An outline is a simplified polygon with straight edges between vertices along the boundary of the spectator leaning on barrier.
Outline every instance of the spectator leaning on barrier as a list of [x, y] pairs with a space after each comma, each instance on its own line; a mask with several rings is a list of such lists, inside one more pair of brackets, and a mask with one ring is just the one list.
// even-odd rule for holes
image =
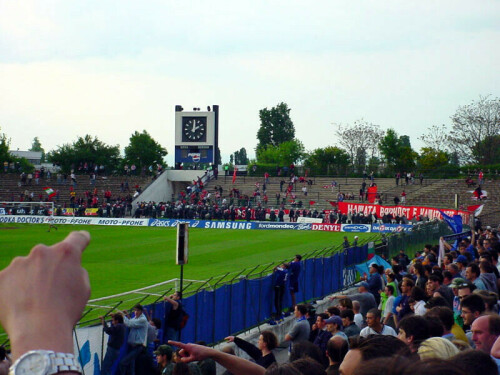
[[124, 375], [129, 372], [133, 375], [135, 374], [135, 365], [137, 357], [143, 352], [145, 348], [147, 332], [149, 324], [146, 317], [143, 313], [143, 305], [137, 304], [133, 307], [134, 317], [130, 318], [126, 310], [123, 312], [124, 316], [124, 324], [130, 329], [128, 337], [128, 350], [126, 355], [121, 360], [119, 365], [120, 373]]
[[292, 311], [296, 305], [296, 294], [299, 290], [299, 285], [298, 280], [301, 270], [301, 263], [302, 255], [297, 254], [292, 262], [289, 263], [288, 268], [288, 276], [287, 274], [289, 285], [289, 289], [292, 301], [292, 307], [291, 305]]
[[108, 326], [104, 319], [104, 317], [100, 317], [104, 332], [109, 336], [107, 345], [106, 354], [103, 360], [101, 370], [101, 375], [106, 375], [111, 374], [111, 370], [114, 363], [119, 357], [120, 349], [123, 344], [125, 338], [126, 328], [124, 324], [124, 319], [122, 313], [112, 314], [112, 322], [111, 326]]

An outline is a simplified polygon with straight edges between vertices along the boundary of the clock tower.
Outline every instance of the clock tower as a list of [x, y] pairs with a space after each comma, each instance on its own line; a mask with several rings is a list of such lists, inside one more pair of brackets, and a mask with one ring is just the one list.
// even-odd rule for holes
[[218, 125], [219, 105], [213, 105], [211, 110], [208, 106], [207, 111], [203, 112], [198, 109], [200, 108], [195, 108], [190, 112], [183, 110], [182, 106], [176, 104], [175, 109], [175, 158], [176, 168], [181, 163], [198, 165], [199, 163], [208, 164], [213, 164], [217, 161], [218, 143]]

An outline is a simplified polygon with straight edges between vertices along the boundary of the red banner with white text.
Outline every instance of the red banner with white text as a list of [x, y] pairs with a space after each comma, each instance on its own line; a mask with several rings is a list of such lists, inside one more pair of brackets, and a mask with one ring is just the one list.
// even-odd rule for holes
[[[405, 215], [407, 219], [412, 220], [415, 216], [418, 220], [419, 216], [427, 217], [431, 220], [436, 219], [442, 220], [441, 214], [438, 208], [418, 206], [389, 206], [370, 204], [363, 204], [343, 202], [338, 202], [338, 209], [341, 213], [346, 214], [350, 211], [353, 213], [362, 212], [365, 216], [374, 213], [380, 218], [387, 214], [391, 214], [394, 216], [401, 216]], [[441, 210], [446, 214], [452, 216], [456, 214], [462, 216], [463, 222], [465, 224], [469, 224], [470, 213], [466, 211], [443, 209]]]

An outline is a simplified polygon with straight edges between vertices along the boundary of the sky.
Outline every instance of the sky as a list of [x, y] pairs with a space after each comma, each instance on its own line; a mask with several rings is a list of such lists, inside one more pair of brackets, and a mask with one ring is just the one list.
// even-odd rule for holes
[[133, 132], [145, 130], [170, 152], [166, 160], [172, 166], [174, 150], [174, 106], [179, 104], [188, 109], [216, 104], [220, 106], [219, 141], [223, 162], [227, 162], [231, 153], [245, 146], [250, 156], [254, 156], [260, 109], [272, 107], [283, 101], [289, 105], [298, 138], [307, 150], [338, 145], [335, 134], [336, 124], [351, 124], [360, 119], [409, 135], [414, 148], [418, 150], [425, 145], [418, 139], [431, 125], [450, 124], [450, 117], [458, 108], [487, 95], [500, 97], [500, 0], [353, 1], [319, 0], [312, 2], [290, 0], [188, 1], [64, 1], [0, 0], [0, 131], [11, 139], [11, 149], [27, 150], [36, 136], [47, 152], [89, 133], [110, 145], [127, 146]]

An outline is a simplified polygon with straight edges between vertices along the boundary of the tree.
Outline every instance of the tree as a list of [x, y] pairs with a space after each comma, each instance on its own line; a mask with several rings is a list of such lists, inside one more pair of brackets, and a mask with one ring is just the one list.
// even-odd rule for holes
[[277, 146], [269, 145], [267, 148], [258, 150], [257, 153], [257, 159], [259, 163], [268, 164], [274, 164], [283, 166], [297, 163], [303, 159], [305, 155], [303, 143], [297, 140], [292, 140], [290, 141], [284, 142]]
[[472, 152], [474, 159], [478, 161], [480, 164], [487, 165], [495, 164], [500, 163], [500, 135], [486, 137], [485, 139], [474, 146]]
[[422, 141], [427, 147], [436, 150], [447, 151], [449, 150], [448, 143], [448, 137], [449, 131], [443, 123], [442, 125], [434, 125], [427, 129], [427, 133], [417, 138]]
[[131, 136], [129, 145], [125, 149], [125, 157], [124, 162], [130, 165], [135, 164], [139, 171], [143, 167], [149, 168], [148, 167], [156, 163], [164, 164], [163, 158], [168, 154], [167, 149], [164, 148], [151, 137], [145, 129], [142, 133], [135, 131]]
[[459, 107], [456, 112], [451, 118], [452, 122], [452, 129], [448, 138], [458, 153], [461, 162], [469, 162], [474, 161], [480, 163], [494, 153], [495, 142], [491, 142], [485, 141], [489, 138], [493, 141], [495, 136], [500, 135], [500, 98], [490, 99], [487, 97], [480, 97], [479, 101]]
[[450, 157], [447, 152], [428, 147], [421, 148], [421, 151], [418, 160], [419, 165], [422, 170], [426, 171], [427, 175], [430, 171], [437, 170], [448, 165], [450, 161]]
[[418, 155], [412, 148], [408, 136], [404, 135], [400, 136], [392, 129], [388, 129], [385, 136], [381, 140], [378, 147], [384, 158], [387, 166], [392, 172], [399, 171], [409, 171], [415, 168], [415, 161]]
[[41, 162], [44, 162], [45, 160], [45, 151], [40, 142], [38, 138], [39, 137], [35, 137], [32, 142], [32, 145], [29, 151], [37, 152], [41, 152], [42, 154], [41, 158]]
[[239, 165], [247, 165], [249, 161], [248, 156], [247, 158], [247, 153], [245, 148], [241, 148], [239, 151], [235, 151], [234, 154], [234, 164]]
[[47, 157], [49, 161], [60, 166], [63, 171], [67, 173], [74, 169], [76, 170], [80, 165], [86, 163], [92, 165], [103, 165], [106, 171], [111, 172], [117, 168], [120, 160], [119, 146], [110, 146], [105, 144], [96, 137], [92, 138], [89, 134], [79, 138], [72, 144], [65, 144], [48, 153]]
[[366, 160], [375, 157], [378, 151], [378, 145], [383, 136], [383, 132], [380, 128], [380, 126], [361, 119], [356, 121], [352, 125], [348, 124], [333, 124], [338, 127], [335, 133], [339, 143], [347, 152], [349, 154], [350, 160], [360, 173], [366, 166]]
[[[12, 156], [9, 152], [10, 140], [6, 135], [6, 134], [0, 132], [0, 160], [3, 164], [4, 160], [9, 162], [12, 160]], [[1, 127], [0, 130], [1, 132]]]
[[337, 147], [328, 146], [324, 148], [319, 148], [309, 153], [304, 163], [305, 167], [310, 169], [314, 174], [321, 175], [339, 174], [344, 173], [348, 166], [350, 161], [348, 153], [344, 150]]
[[270, 146], [278, 146], [285, 142], [292, 141], [295, 136], [295, 130], [294, 125], [290, 117], [290, 109], [287, 104], [283, 102], [270, 109], [265, 108], [259, 111], [260, 127], [257, 133], [258, 144], [256, 150], [257, 152]]

